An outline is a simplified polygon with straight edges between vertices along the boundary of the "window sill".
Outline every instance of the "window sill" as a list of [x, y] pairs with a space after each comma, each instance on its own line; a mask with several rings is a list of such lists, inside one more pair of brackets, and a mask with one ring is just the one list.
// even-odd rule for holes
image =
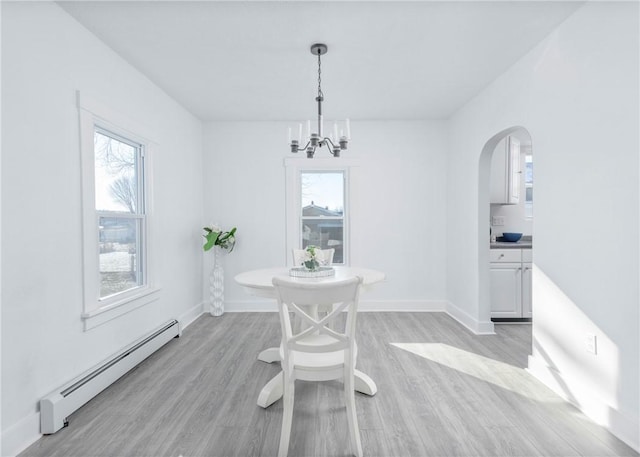
[[160, 288], [145, 288], [136, 294], [108, 304], [99, 308], [84, 313], [80, 316], [84, 322], [84, 331], [87, 331], [148, 304], [158, 300], [160, 297]]

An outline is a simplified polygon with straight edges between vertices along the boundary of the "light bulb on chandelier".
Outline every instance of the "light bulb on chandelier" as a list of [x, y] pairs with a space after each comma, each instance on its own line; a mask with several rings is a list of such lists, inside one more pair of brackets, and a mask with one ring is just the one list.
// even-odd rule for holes
[[320, 43], [311, 45], [311, 53], [318, 56], [318, 94], [316, 99], [318, 106], [318, 114], [317, 131], [312, 133], [311, 126], [311, 121], [307, 121], [307, 128], [306, 143], [304, 147], [300, 148], [303, 136], [302, 128], [302, 124], [298, 124], [298, 139], [292, 139], [292, 127], [289, 128], [288, 136], [291, 152], [295, 153], [305, 151], [308, 158], [313, 158], [317, 148], [322, 148], [324, 145], [334, 157], [340, 157], [340, 150], [346, 150], [351, 137], [350, 132], [350, 124], [349, 119], [334, 122], [333, 131], [328, 137], [324, 136], [323, 127], [323, 121], [322, 104], [324, 97], [321, 87], [321, 56], [327, 53], [327, 45]]

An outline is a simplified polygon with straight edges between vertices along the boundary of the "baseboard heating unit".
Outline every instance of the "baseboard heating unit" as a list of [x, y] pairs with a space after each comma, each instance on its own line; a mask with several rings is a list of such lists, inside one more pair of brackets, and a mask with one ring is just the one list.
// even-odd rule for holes
[[180, 326], [177, 320], [172, 320], [154, 332], [128, 347], [105, 362], [83, 374], [40, 400], [41, 434], [53, 434], [67, 425], [67, 417], [133, 368], [169, 341], [180, 334]]

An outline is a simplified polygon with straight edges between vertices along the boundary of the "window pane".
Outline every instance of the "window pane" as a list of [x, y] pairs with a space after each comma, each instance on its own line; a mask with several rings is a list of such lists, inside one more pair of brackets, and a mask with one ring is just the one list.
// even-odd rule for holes
[[335, 248], [333, 263], [344, 263], [344, 182], [345, 176], [344, 171], [308, 171], [301, 173], [301, 187], [302, 219], [301, 224], [302, 232], [302, 247], [305, 248], [309, 245], [314, 245], [324, 249]]
[[115, 211], [135, 213], [139, 209], [137, 187], [138, 178], [136, 174], [139, 147], [120, 140], [115, 137], [109, 136], [107, 132], [96, 131], [94, 135], [95, 165], [95, 202], [97, 211]]
[[525, 190], [525, 201], [528, 202], [532, 202], [533, 200], [533, 187], [526, 187]]
[[133, 218], [100, 217], [99, 240], [100, 298], [119, 293], [143, 284], [142, 271], [140, 259], [142, 258], [141, 245], [141, 219]]
[[343, 219], [306, 218], [302, 220], [302, 245], [303, 249], [310, 245], [318, 246], [322, 249], [327, 249], [331, 248], [335, 249], [333, 263], [344, 263], [343, 257], [344, 223]]
[[528, 184], [532, 184], [533, 182], [533, 160], [532, 155], [526, 155], [525, 158], [525, 183]]
[[341, 216], [344, 210], [344, 172], [301, 172], [301, 198], [303, 215], [316, 216], [321, 216], [328, 215], [333, 216], [337, 214]]

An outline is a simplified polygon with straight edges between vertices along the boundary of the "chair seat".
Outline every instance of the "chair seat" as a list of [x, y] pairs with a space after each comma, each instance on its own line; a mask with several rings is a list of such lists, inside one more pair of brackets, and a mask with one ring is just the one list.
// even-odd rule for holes
[[[345, 351], [341, 350], [330, 352], [314, 353], [291, 350], [291, 358], [295, 369], [300, 372], [308, 372], [313, 379], [320, 380], [316, 377], [313, 377], [313, 372], [326, 372], [323, 374], [328, 374], [328, 370], [335, 370], [335, 375], [322, 376], [323, 380], [342, 378], [342, 371], [344, 364]], [[338, 341], [329, 335], [323, 334], [319, 335], [315, 335], [311, 335], [297, 342], [302, 345], [319, 346], [329, 345]], [[281, 360], [284, 360], [284, 350], [281, 344], [279, 349]], [[357, 343], [354, 342], [354, 361], [357, 357]], [[297, 379], [305, 379], [301, 377]]]

